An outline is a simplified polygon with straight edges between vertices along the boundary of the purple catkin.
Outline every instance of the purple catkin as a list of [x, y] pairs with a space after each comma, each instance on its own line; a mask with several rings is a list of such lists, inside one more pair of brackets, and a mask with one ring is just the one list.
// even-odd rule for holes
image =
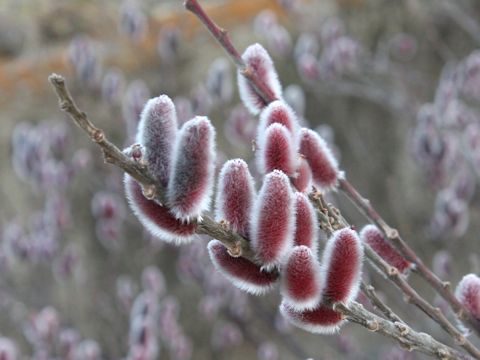
[[18, 352], [16, 344], [10, 339], [5, 337], [0, 337], [0, 359], [3, 360], [16, 360], [18, 357]]
[[348, 228], [344, 228], [333, 233], [328, 241], [323, 253], [322, 264], [322, 282], [324, 285], [324, 299], [333, 302], [342, 302], [347, 304], [351, 301], [354, 300], [358, 293], [361, 279], [361, 275], [363, 256], [363, 246], [356, 232]]
[[317, 133], [312, 130], [303, 127], [301, 131], [300, 148], [300, 152], [305, 158], [311, 168], [313, 181], [314, 185], [323, 191], [328, 191], [337, 186], [339, 178], [343, 177], [343, 173], [339, 170], [337, 161], [331, 152], [326, 143]]
[[215, 129], [211, 124], [207, 117], [202, 117], [198, 116], [184, 124], [180, 130], [174, 146], [171, 175], [169, 181], [167, 191], [167, 196], [171, 210], [177, 219], [189, 221], [200, 216], [202, 212], [208, 209], [210, 205], [210, 201], [213, 189], [215, 166]]
[[294, 244], [297, 246], [303, 245], [309, 247], [315, 257], [317, 257], [318, 247], [318, 221], [315, 209], [313, 207], [307, 196], [298, 192], [295, 195], [296, 223], [294, 240]]
[[147, 162], [151, 172], [165, 188], [167, 186], [171, 168], [173, 147], [178, 132], [177, 117], [175, 107], [171, 99], [165, 95], [151, 99], [147, 102], [141, 114], [136, 141], [142, 145], [145, 149], [144, 153], [144, 158]]
[[301, 311], [315, 308], [319, 304], [322, 294], [320, 265], [314, 253], [307, 247], [302, 245], [296, 246], [291, 250], [286, 263], [282, 268], [281, 289], [282, 298], [291, 308], [297, 311]]
[[297, 311], [292, 308], [289, 304], [283, 301], [280, 306], [280, 313], [291, 323], [297, 327], [312, 333], [327, 334], [333, 334], [337, 332], [342, 324], [346, 321], [342, 319], [341, 314], [329, 308], [324, 305], [320, 304], [315, 308], [311, 310]]
[[292, 178], [292, 183], [297, 191], [304, 193], [310, 192], [312, 185], [312, 172], [308, 163], [302, 155], [298, 161], [298, 166], [294, 175]]
[[378, 228], [374, 225], [366, 225], [360, 233], [360, 237], [363, 243], [367, 244], [384, 260], [390, 265], [394, 267], [403, 274], [407, 274], [413, 266], [413, 264], [405, 259], [385, 238]]
[[455, 295], [460, 302], [470, 313], [474, 318], [480, 321], [480, 278], [474, 274], [466, 274], [457, 286], [455, 293]]
[[226, 221], [232, 230], [244, 236], [248, 237], [249, 220], [255, 194], [254, 180], [248, 169], [248, 165], [241, 159], [234, 159], [226, 162], [220, 171], [217, 190], [217, 195], [215, 205], [215, 217], [217, 221]]
[[275, 170], [265, 176], [264, 182], [258, 196], [251, 214], [250, 227], [250, 235], [253, 249], [261, 263], [268, 269], [281, 264], [287, 254], [293, 245], [293, 238], [295, 230], [294, 203], [294, 199], [288, 177], [281, 171]]
[[142, 224], [148, 231], [152, 235], [168, 242], [174, 242], [178, 244], [190, 241], [195, 233], [196, 227], [194, 223], [187, 224], [177, 219], [170, 213], [169, 209], [159, 204], [155, 200], [150, 200], [144, 197], [141, 186], [132, 178], [128, 175], [125, 175], [125, 191], [130, 206], [137, 217]]
[[261, 112], [257, 132], [257, 142], [259, 147], [262, 148], [264, 143], [266, 129], [272, 124], [277, 123], [285, 126], [290, 133], [294, 145], [296, 148], [299, 128], [298, 120], [292, 109], [282, 100], [278, 100], [271, 103]]
[[[282, 92], [281, 86], [273, 62], [268, 53], [260, 44], [253, 44], [248, 47], [243, 54], [242, 57], [247, 67], [259, 81], [263, 83], [272, 96], [277, 99], [281, 98]], [[252, 86], [239, 70], [237, 76], [240, 97], [242, 101], [252, 114], [256, 115], [267, 105], [264, 100], [260, 97]]]
[[258, 295], [263, 294], [270, 291], [278, 278], [278, 273], [263, 271], [261, 267], [246, 259], [241, 257], [233, 257], [228, 253], [228, 249], [218, 240], [211, 240], [208, 245], [208, 249], [211, 260], [217, 270], [238, 288], [251, 294]]
[[290, 176], [294, 175], [297, 164], [298, 155], [292, 142], [291, 135], [285, 126], [280, 124], [275, 123], [268, 126], [264, 133], [264, 139], [262, 140], [260, 148], [256, 152], [258, 169], [261, 174], [269, 173], [274, 170], [279, 170]]

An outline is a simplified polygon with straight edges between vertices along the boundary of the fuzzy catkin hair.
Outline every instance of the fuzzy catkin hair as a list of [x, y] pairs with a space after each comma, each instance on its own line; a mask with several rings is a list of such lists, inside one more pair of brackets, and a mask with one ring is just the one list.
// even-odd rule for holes
[[[242, 58], [250, 71], [267, 87], [274, 97], [278, 99], [281, 98], [282, 90], [280, 82], [272, 60], [264, 47], [257, 43], [249, 46], [243, 53]], [[267, 105], [239, 70], [237, 73], [237, 79], [239, 90], [239, 94], [241, 99], [244, 104], [253, 115], [256, 115]]]
[[259, 266], [248, 260], [242, 257], [232, 257], [228, 252], [227, 248], [218, 240], [211, 240], [208, 245], [208, 249], [211, 260], [217, 270], [237, 287], [242, 290], [255, 295], [263, 294], [271, 290], [278, 277], [278, 273], [263, 271]]
[[380, 231], [375, 225], [366, 225], [360, 233], [360, 237], [363, 243], [367, 244], [384, 260], [390, 265], [396, 268], [400, 273], [406, 274], [413, 266], [413, 264], [407, 260], [390, 244], [389, 244]]
[[297, 311], [301, 311], [315, 308], [319, 303], [322, 295], [321, 272], [317, 258], [308, 247], [302, 245], [293, 247], [286, 262], [282, 268], [281, 289], [282, 298], [291, 308]]
[[323, 253], [322, 262], [322, 281], [324, 285], [324, 298], [332, 302], [342, 302], [347, 304], [351, 301], [354, 300], [358, 293], [361, 279], [361, 275], [363, 256], [363, 246], [356, 232], [348, 228], [344, 228], [333, 233], [328, 241]]
[[312, 130], [306, 128], [302, 128], [300, 138], [300, 154], [304, 156], [309, 165], [312, 172], [313, 184], [323, 191], [327, 191], [336, 187], [339, 179], [344, 175], [338, 168], [338, 163], [323, 138]]
[[248, 166], [242, 159], [234, 159], [226, 162], [221, 169], [219, 176], [216, 197], [215, 208], [215, 217], [217, 221], [226, 221], [231, 229], [248, 238], [250, 214], [252, 209], [255, 193], [254, 181], [249, 171]]
[[211, 124], [207, 117], [198, 116], [193, 119], [186, 122], [180, 130], [175, 143], [173, 154], [171, 175], [168, 183], [167, 194], [167, 198], [173, 214], [178, 219], [189, 221], [200, 216], [202, 212], [209, 208], [213, 190], [215, 163], [215, 129]]
[[142, 145], [145, 149], [144, 158], [147, 162], [151, 172], [164, 187], [167, 186], [170, 173], [173, 148], [178, 129], [176, 111], [172, 101], [166, 94], [152, 99], [147, 102], [141, 114], [136, 137], [136, 141]]
[[147, 199], [143, 194], [141, 186], [129, 175], [125, 173], [124, 181], [126, 196], [129, 204], [133, 212], [150, 234], [162, 240], [179, 244], [191, 241], [194, 237], [197, 226], [195, 223], [187, 224], [175, 218], [166, 207], [159, 204], [156, 201]]
[[295, 192], [295, 208], [296, 210], [295, 215], [296, 223], [294, 241], [296, 246], [304, 245], [311, 249], [314, 256], [318, 258], [318, 221], [315, 209], [313, 207], [307, 196], [299, 192]]
[[288, 177], [281, 171], [275, 170], [265, 176], [263, 184], [255, 203], [251, 216], [250, 227], [250, 231], [252, 246], [259, 260], [267, 269], [275, 266], [281, 263], [293, 245], [293, 239], [295, 228], [295, 214], [293, 194], [290, 185]]
[[262, 144], [256, 152], [258, 169], [260, 173], [264, 174], [276, 170], [280, 170], [291, 177], [294, 173], [297, 166], [298, 155], [292, 142], [291, 135], [285, 126], [277, 123], [275, 123], [268, 126], [264, 133], [264, 138]]
[[312, 310], [297, 311], [292, 308], [287, 302], [283, 301], [280, 306], [280, 312], [287, 320], [295, 326], [311, 333], [326, 334], [333, 334], [337, 332], [342, 324], [346, 321], [342, 319], [341, 314], [324, 305], [320, 304]]

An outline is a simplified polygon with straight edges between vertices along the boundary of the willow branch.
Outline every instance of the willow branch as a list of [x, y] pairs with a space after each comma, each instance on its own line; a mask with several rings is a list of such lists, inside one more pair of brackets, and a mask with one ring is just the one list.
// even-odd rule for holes
[[[128, 173], [144, 186], [154, 187], [154, 192], [158, 198], [163, 198], [164, 190], [161, 185], [154, 181], [147, 168], [130, 159], [112, 143], [108, 139], [102, 130], [96, 127], [89, 119], [85, 113], [79, 110], [66, 86], [64, 77], [53, 74], [48, 78], [59, 98], [61, 108], [80, 128], [84, 130], [91, 140], [100, 147], [104, 155], [106, 162], [119, 167]], [[338, 305], [339, 311], [345, 314], [346, 318], [359, 324], [371, 330], [372, 319], [380, 319], [379, 324], [383, 324], [377, 332], [395, 339], [401, 344], [407, 343], [412, 348], [441, 359], [464, 359], [465, 357], [453, 349], [435, 340], [429, 335], [418, 333], [411, 331], [407, 339], [398, 331], [391, 331], [395, 325], [394, 323], [379, 317], [362, 308], [351, 305], [345, 309]], [[253, 260], [254, 256], [247, 240], [216, 222], [206, 214], [198, 225], [197, 233], [208, 235], [221, 241], [230, 249], [239, 251], [240, 255]]]
[[[66, 85], [64, 77], [56, 74], [53, 74], [48, 77], [58, 97], [60, 107], [73, 121], [78, 126], [88, 135], [90, 139], [100, 147], [103, 153], [105, 162], [117, 166], [133, 177], [142, 187], [155, 196], [160, 203], [166, 204], [165, 190], [160, 183], [158, 183], [150, 173], [147, 166], [139, 162], [132, 159], [125, 154], [106, 137], [103, 130], [96, 127], [89, 119], [86, 113], [80, 110], [73, 99]], [[221, 224], [217, 223], [206, 214], [198, 224], [197, 233], [208, 235], [220, 241], [233, 253], [251, 260], [255, 260], [254, 254], [249, 245], [248, 241], [241, 236]]]
[[362, 196], [347, 179], [343, 179], [339, 181], [339, 188], [346, 196], [360, 211], [365, 217], [379, 228], [388, 240], [392, 242], [405, 258], [416, 265], [414, 271], [418, 274], [432, 286], [450, 305], [457, 317], [470, 325], [471, 328], [475, 330], [476, 334], [480, 336], [480, 322], [471, 315], [458, 300], [453, 293], [450, 283], [442, 281], [438, 276], [431, 271], [403, 239], [397, 230], [389, 226], [372, 205], [370, 201]]
[[[434, 307], [411, 287], [402, 274], [396, 268], [391, 266], [378, 255], [368, 244], [364, 244], [365, 255], [371, 263], [385, 275], [385, 277], [395, 284], [399, 290], [403, 292], [406, 301], [414, 305], [442, 327], [454, 340], [456, 344], [462, 347], [475, 358], [480, 359], [480, 351], [449, 321], [438, 307]], [[334, 229], [350, 227], [350, 224], [344, 219], [339, 210], [324, 201], [323, 197], [320, 193], [316, 192], [310, 195], [313, 204], [323, 216], [321, 218], [326, 219], [327, 223], [320, 226], [324, 229], [330, 228]], [[389, 318], [394, 317], [398, 317], [392, 310], [370, 291], [365, 292], [365, 294], [385, 315]], [[362, 287], [367, 287], [364, 283]]]
[[393, 338], [403, 347], [410, 351], [416, 350], [421, 352], [444, 360], [451, 359], [469, 359], [469, 357], [439, 342], [428, 334], [415, 331], [403, 323], [397, 322], [392, 322], [382, 318], [368, 311], [360, 304], [356, 302], [352, 302], [347, 305], [340, 303], [333, 304], [333, 309], [343, 314], [346, 320], [360, 325], [373, 332], [379, 333], [385, 336]]

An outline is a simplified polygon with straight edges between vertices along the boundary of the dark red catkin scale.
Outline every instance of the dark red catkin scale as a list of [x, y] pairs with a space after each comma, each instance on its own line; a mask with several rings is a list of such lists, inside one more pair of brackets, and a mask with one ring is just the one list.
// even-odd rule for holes
[[324, 250], [322, 261], [322, 282], [324, 285], [324, 289], [323, 293], [324, 299], [330, 302], [342, 302], [347, 304], [357, 296], [361, 279], [361, 273], [363, 257], [363, 246], [356, 232], [348, 228], [335, 231], [328, 241]]
[[318, 221], [316, 211], [313, 207], [307, 196], [298, 192], [295, 195], [295, 213], [296, 223], [294, 240], [294, 244], [298, 246], [304, 245], [311, 249], [314, 256], [317, 257], [318, 251]]
[[167, 195], [168, 202], [172, 212], [176, 218], [187, 221], [197, 218], [201, 215], [201, 213], [209, 208], [213, 189], [215, 165], [215, 129], [211, 124], [207, 117], [198, 116], [193, 119], [186, 122], [179, 131], [175, 144], [173, 154], [171, 175], [168, 182]]
[[337, 332], [342, 324], [346, 321], [342, 319], [341, 314], [321, 304], [314, 309], [301, 311], [296, 311], [287, 303], [283, 301], [280, 306], [280, 312], [287, 320], [295, 326], [311, 333], [326, 334], [333, 334]]
[[286, 262], [282, 267], [281, 274], [281, 292], [283, 300], [293, 309], [297, 311], [301, 311], [309, 309], [314, 309], [319, 303], [322, 295], [321, 280], [321, 270], [317, 258], [308, 247], [302, 245], [293, 247]]
[[312, 172], [308, 163], [302, 155], [298, 161], [298, 165], [295, 173], [292, 179], [292, 183], [297, 190], [297, 191], [306, 193], [310, 192], [312, 185]]
[[252, 294], [257, 295], [263, 294], [272, 289], [279, 276], [277, 272], [269, 272], [262, 270], [259, 266], [248, 260], [242, 257], [233, 257], [228, 253], [228, 249], [218, 240], [211, 240], [208, 245], [208, 249], [211, 260], [217, 270], [221, 273], [237, 287], [240, 289]]
[[144, 147], [144, 160], [146, 160], [150, 171], [165, 188], [167, 185], [170, 174], [172, 153], [178, 129], [176, 111], [172, 101], [166, 94], [152, 99], [147, 102], [141, 114], [136, 137], [136, 141]]
[[298, 156], [292, 142], [291, 135], [285, 126], [276, 123], [271, 125], [266, 129], [264, 134], [265, 138], [262, 142], [262, 144], [256, 152], [258, 168], [259, 172], [263, 174], [268, 173], [274, 170], [280, 170], [289, 176], [293, 175], [297, 166], [297, 162]]
[[327, 144], [317, 133], [312, 130], [306, 128], [302, 128], [300, 138], [300, 154], [304, 156], [309, 165], [312, 172], [312, 177], [314, 185], [318, 187], [322, 192], [328, 191], [336, 187], [339, 179], [343, 177], [343, 173], [339, 171], [338, 164]]
[[390, 265], [396, 268], [400, 273], [406, 274], [413, 266], [413, 264], [407, 260], [391, 245], [387, 241], [384, 237], [380, 230], [374, 225], [366, 225], [360, 233], [360, 237], [363, 243], [367, 244], [384, 260]]
[[129, 204], [133, 212], [137, 217], [143, 226], [154, 236], [165, 241], [179, 244], [188, 242], [192, 240], [196, 230], [197, 225], [193, 223], [188, 224], [175, 218], [167, 208], [157, 203], [156, 201], [147, 199], [143, 194], [141, 186], [131, 177], [126, 173], [124, 180], [126, 196]]
[[217, 221], [226, 221], [231, 229], [248, 238], [249, 222], [250, 215], [252, 208], [255, 194], [254, 181], [249, 171], [248, 166], [242, 159], [234, 159], [226, 162], [220, 171], [217, 189], [215, 208], [215, 217]]
[[[281, 98], [282, 90], [273, 62], [268, 53], [260, 44], [253, 44], [246, 49], [242, 55], [242, 57], [247, 67], [259, 81], [263, 83], [272, 96], [277, 99]], [[254, 115], [256, 115], [267, 105], [263, 99], [258, 94], [249, 82], [239, 70], [237, 73], [237, 78], [240, 98], [249, 111]]]
[[474, 274], [469, 274], [464, 276], [456, 288], [455, 295], [460, 302], [470, 313], [474, 318], [480, 321], [480, 278]]
[[265, 176], [263, 185], [255, 202], [250, 221], [250, 235], [253, 249], [260, 262], [268, 269], [280, 264], [284, 259], [293, 245], [293, 239], [295, 228], [295, 214], [293, 194], [290, 185], [288, 177], [281, 171], [275, 170]]

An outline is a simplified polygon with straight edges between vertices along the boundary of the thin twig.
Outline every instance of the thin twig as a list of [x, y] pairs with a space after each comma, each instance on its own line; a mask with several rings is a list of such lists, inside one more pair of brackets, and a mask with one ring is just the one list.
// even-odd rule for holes
[[475, 332], [480, 336], [480, 322], [471, 315], [458, 300], [453, 293], [449, 282], [442, 281], [437, 275], [432, 272], [402, 238], [397, 230], [390, 227], [374, 208], [369, 200], [364, 198], [345, 178], [339, 181], [339, 188], [353, 204], [355, 204], [362, 214], [379, 228], [388, 240], [390, 240], [406, 259], [410, 261], [416, 265], [414, 271], [427, 281], [450, 305], [458, 318], [468, 323]]
[[343, 314], [348, 321], [356, 323], [370, 330], [395, 339], [400, 343], [400, 345], [410, 351], [416, 350], [443, 360], [450, 359], [470, 359], [467, 355], [462, 354], [451, 348], [437, 341], [428, 334], [416, 332], [403, 323], [392, 322], [382, 318], [368, 311], [360, 304], [356, 302], [352, 302], [347, 305], [340, 303], [333, 304], [333, 309]]
[[[480, 351], [449, 321], [438, 307], [434, 307], [413, 289], [399, 271], [394, 267], [390, 265], [379, 256], [368, 244], [364, 244], [364, 252], [369, 261], [378, 269], [404, 293], [406, 302], [413, 304], [441, 326], [454, 340], [457, 345], [461, 346], [469, 353], [476, 358], [480, 360]], [[339, 228], [350, 227], [350, 224], [346, 221], [338, 210], [331, 205], [325, 202], [322, 195], [317, 192], [309, 196], [312, 202], [319, 212], [324, 214], [330, 225], [335, 228]], [[380, 305], [379, 309], [389, 318], [393, 316], [399, 317], [377, 298], [371, 297], [372, 293], [367, 291], [365, 294], [372, 302], [376, 302], [380, 301]], [[328, 227], [328, 224], [322, 226]], [[364, 288], [367, 285], [363, 284]]]

